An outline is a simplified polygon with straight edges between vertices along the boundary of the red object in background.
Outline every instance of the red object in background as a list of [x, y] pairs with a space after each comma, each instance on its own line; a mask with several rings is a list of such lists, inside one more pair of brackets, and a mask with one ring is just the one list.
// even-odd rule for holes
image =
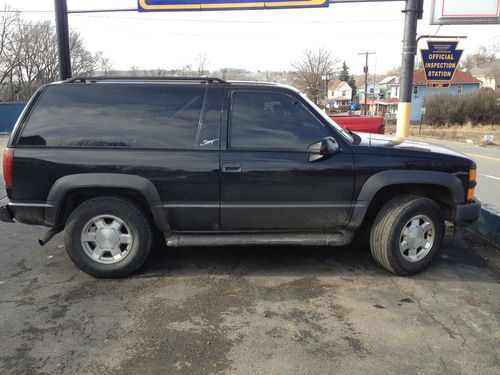
[[385, 122], [384, 117], [372, 117], [350, 116], [330, 116], [337, 124], [354, 132], [364, 132], [378, 134], [385, 134]]

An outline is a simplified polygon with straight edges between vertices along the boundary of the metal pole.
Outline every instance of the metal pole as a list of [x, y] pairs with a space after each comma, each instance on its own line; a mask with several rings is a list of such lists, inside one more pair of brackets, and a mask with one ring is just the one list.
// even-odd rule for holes
[[368, 52], [366, 52], [365, 55], [365, 65], [364, 69], [365, 77], [365, 92], [364, 105], [365, 103], [364, 110], [364, 114], [366, 117], [367, 113], [367, 108], [368, 90], [368, 73], [369, 69], [368, 64]]
[[422, 14], [423, 0], [407, 0], [405, 11], [405, 21], [403, 47], [401, 71], [400, 74], [400, 95], [398, 111], [396, 135], [400, 137], [408, 137], [409, 133], [413, 79], [413, 75], [417, 43], [417, 22]]
[[71, 66], [70, 45], [69, 36], [68, 15], [67, 6], [67, 0], [55, 0], [55, 5], [56, 27], [58, 43], [59, 69], [59, 75], [61, 80], [65, 80], [71, 77], [72, 73]]

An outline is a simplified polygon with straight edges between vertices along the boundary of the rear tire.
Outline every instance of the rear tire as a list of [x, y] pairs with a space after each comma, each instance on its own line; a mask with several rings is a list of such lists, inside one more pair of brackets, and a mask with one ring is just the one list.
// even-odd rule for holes
[[135, 203], [123, 198], [111, 196], [104, 196], [90, 199], [84, 202], [73, 211], [66, 224], [65, 239], [66, 251], [73, 262], [79, 269], [88, 274], [98, 278], [115, 278], [127, 276], [135, 271], [144, 263], [151, 249], [153, 236], [150, 222], [145, 214]]
[[370, 237], [370, 247], [374, 259], [387, 270], [398, 275], [407, 275], [416, 273], [426, 268], [438, 252], [444, 233], [444, 221], [441, 210], [438, 204], [430, 199], [417, 196], [405, 195], [394, 198], [385, 205], [378, 214], [372, 226]]

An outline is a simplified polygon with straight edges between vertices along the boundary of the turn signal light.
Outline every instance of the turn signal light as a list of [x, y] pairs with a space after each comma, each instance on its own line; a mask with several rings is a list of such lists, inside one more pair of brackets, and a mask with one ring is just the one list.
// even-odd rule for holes
[[475, 189], [473, 188], [469, 188], [467, 192], [467, 196], [466, 198], [468, 202], [470, 202], [474, 199], [475, 193]]
[[13, 187], [14, 183], [13, 178], [13, 153], [14, 155], [13, 149], [9, 148], [4, 149], [3, 160], [3, 173], [4, 177], [5, 187]]
[[475, 182], [477, 177], [477, 169], [475, 168], [471, 168], [469, 171], [469, 182]]
[[477, 168], [471, 168], [469, 171], [469, 181], [466, 199], [468, 201], [466, 202], [471, 202], [474, 198], [475, 194], [475, 190], [477, 174]]

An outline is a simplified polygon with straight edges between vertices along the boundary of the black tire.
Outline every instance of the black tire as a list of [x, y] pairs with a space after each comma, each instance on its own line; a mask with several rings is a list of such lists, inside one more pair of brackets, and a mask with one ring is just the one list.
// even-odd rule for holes
[[[394, 198], [389, 201], [381, 210], [378, 214], [372, 226], [370, 237], [370, 246], [372, 254], [375, 260], [387, 270], [397, 275], [407, 275], [416, 273], [427, 267], [435, 256], [439, 249], [444, 233], [444, 219], [439, 205], [431, 199], [417, 196], [405, 195]], [[407, 261], [399, 247], [402, 240], [402, 232], [411, 219], [419, 215], [425, 215], [431, 221], [434, 226], [434, 241], [427, 253], [423, 258], [417, 261]]]
[[[65, 243], [66, 251], [73, 262], [79, 269], [88, 274], [98, 278], [117, 278], [126, 276], [136, 271], [144, 262], [148, 256], [151, 248], [153, 235], [151, 225], [145, 213], [133, 202], [123, 198], [112, 196], [103, 196], [87, 200], [75, 209], [67, 220], [65, 231]], [[100, 215], [111, 215], [120, 219], [130, 230], [133, 240], [127, 251], [127, 255], [116, 263], [104, 264], [92, 259], [86, 252], [81, 239], [84, 228], [91, 220]]]

